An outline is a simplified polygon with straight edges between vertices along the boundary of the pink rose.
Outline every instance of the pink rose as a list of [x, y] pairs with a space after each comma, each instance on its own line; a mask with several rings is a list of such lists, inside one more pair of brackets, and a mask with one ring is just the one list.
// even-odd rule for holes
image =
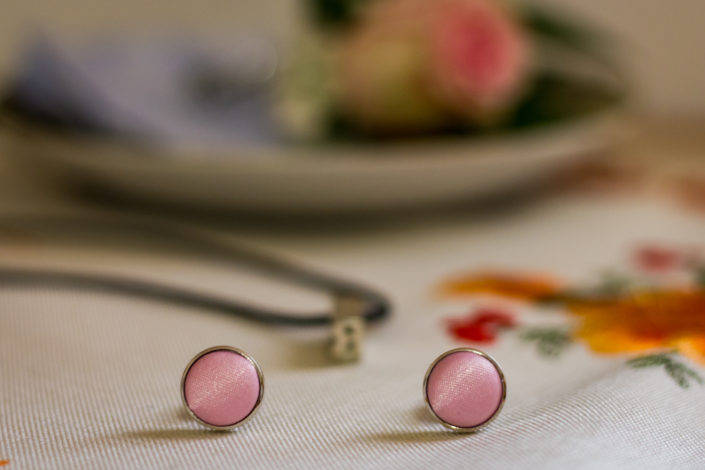
[[457, 112], [470, 118], [482, 118], [500, 113], [515, 101], [525, 82], [529, 63], [528, 42], [521, 28], [508, 13], [495, 2], [486, 0], [437, 0], [429, 3], [439, 5], [430, 28], [431, 52], [429, 71], [432, 85], [439, 98]]
[[339, 100], [344, 113], [355, 123], [375, 133], [421, 133], [435, 130], [459, 118], [473, 122], [484, 122], [499, 114], [514, 102], [525, 80], [528, 66], [527, 41], [521, 28], [507, 10], [493, 0], [378, 0], [372, 3], [355, 29], [342, 40], [339, 59]]

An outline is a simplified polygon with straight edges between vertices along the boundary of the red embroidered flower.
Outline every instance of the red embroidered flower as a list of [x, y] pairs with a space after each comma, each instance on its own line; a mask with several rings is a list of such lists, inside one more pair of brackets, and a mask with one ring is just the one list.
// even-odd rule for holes
[[700, 254], [695, 248], [681, 247], [671, 247], [664, 245], [655, 245], [651, 244], [642, 246], [635, 251], [634, 256], [635, 263], [637, 267], [644, 271], [655, 273], [661, 273], [677, 269], [686, 268], [699, 263], [700, 259]]
[[663, 246], [647, 245], [637, 249], [634, 254], [636, 266], [645, 271], [654, 272], [661, 272], [673, 269], [681, 263], [682, 257], [680, 252], [674, 249]]
[[457, 340], [481, 343], [491, 343], [495, 341], [499, 329], [512, 328], [516, 326], [516, 321], [513, 315], [502, 309], [495, 307], [482, 307], [469, 313], [466, 317], [449, 319], [447, 321], [448, 332]]

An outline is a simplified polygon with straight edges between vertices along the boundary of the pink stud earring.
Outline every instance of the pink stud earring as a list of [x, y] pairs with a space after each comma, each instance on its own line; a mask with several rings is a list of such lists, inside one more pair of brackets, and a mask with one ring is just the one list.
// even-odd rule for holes
[[243, 424], [253, 416], [262, 402], [264, 391], [264, 381], [262, 371], [252, 357], [240, 350], [229, 346], [217, 346], [205, 350], [197, 354], [189, 363], [184, 371], [181, 382], [181, 393], [184, 405], [195, 420], [211, 429], [220, 430], [229, 430]]
[[495, 360], [483, 352], [470, 348], [458, 348], [443, 353], [431, 364], [426, 373], [423, 386], [424, 399], [432, 414], [445, 426], [457, 432], [474, 432], [489, 424], [500, 412], [506, 397], [506, 384], [502, 370]]

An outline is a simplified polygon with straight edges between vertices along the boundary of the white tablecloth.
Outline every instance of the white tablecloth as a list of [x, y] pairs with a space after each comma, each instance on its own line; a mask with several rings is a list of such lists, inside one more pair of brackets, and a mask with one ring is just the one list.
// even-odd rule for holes
[[[569, 194], [498, 213], [427, 215], [391, 223], [341, 228], [278, 229], [258, 226], [223, 228], [219, 232], [375, 287], [389, 295], [395, 306], [391, 320], [368, 332], [362, 363], [345, 366], [330, 365], [324, 357], [325, 331], [265, 327], [208, 312], [119, 296], [45, 287], [0, 289], [0, 461], [8, 459], [7, 469], [68, 468], [278, 468], [505, 468], [584, 469], [704, 468], [705, 464], [705, 386], [680, 387], [660, 368], [634, 368], [626, 365], [627, 355], [598, 355], [578, 341], [557, 358], [543, 357], [515, 331], [503, 332], [495, 343], [483, 348], [504, 367], [509, 392], [503, 413], [486, 429], [473, 435], [454, 435], [432, 419], [424, 406], [420, 388], [427, 365], [442, 351], [462, 345], [447, 334], [443, 319], [464, 314], [474, 302], [439, 299], [433, 289], [450, 274], [488, 267], [549, 272], [575, 283], [593, 279], [602, 269], [622, 266], [633, 245], [649, 240], [690, 246], [705, 241], [705, 219], [662, 198], [631, 195]], [[5, 230], [0, 237], [0, 262], [5, 266], [35, 266], [86, 269], [127, 275], [300, 309], [327, 305], [324, 299], [260, 281], [199, 260], [166, 255], [151, 244], [128, 249], [110, 244], [58, 243], [31, 231]], [[260, 412], [246, 425], [230, 433], [210, 432], [190, 420], [180, 405], [179, 384], [183, 368], [195, 352], [220, 343], [248, 350], [264, 369], [266, 392]], [[567, 316], [520, 306], [518, 320], [522, 325], [567, 324]], [[703, 367], [683, 358], [683, 363], [705, 375]]]

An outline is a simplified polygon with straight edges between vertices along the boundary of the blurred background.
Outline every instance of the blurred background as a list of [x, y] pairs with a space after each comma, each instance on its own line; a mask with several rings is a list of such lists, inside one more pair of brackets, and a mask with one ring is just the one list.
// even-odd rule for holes
[[[701, 91], [705, 78], [705, 63], [700, 48], [705, 42], [705, 4], [698, 0], [678, 0], [677, 5], [657, 0], [598, 0], [587, 2], [576, 0], [536, 0], [532, 2], [552, 6], [579, 14], [618, 35], [623, 42], [624, 61], [631, 73], [635, 89], [635, 102], [645, 111], [651, 114], [678, 116], [702, 116], [705, 112], [705, 94]], [[0, 64], [3, 74], [10, 72], [30, 37], [39, 27], [80, 36], [111, 31], [121, 33], [126, 29], [139, 31], [152, 30], [180, 31], [191, 30], [207, 33], [226, 34], [238, 27], [255, 25], [284, 38], [291, 37], [302, 19], [301, 1], [251, 0], [194, 2], [183, 0], [141, 2], [137, 0], [114, 2], [79, 0], [65, 0], [59, 4], [40, 0], [10, 0], [3, 3], [0, 33]]]
[[[671, 145], [688, 155], [700, 155], [702, 126], [705, 121], [705, 63], [698, 45], [705, 43], [705, 4], [697, 0], [682, 0], [676, 6], [655, 0], [593, 1], [526, 0], [504, 4], [492, 1], [446, 1], [438, 10], [440, 28], [422, 33], [421, 2], [338, 0], [283, 1], [210, 1], [100, 2], [69, 0], [58, 5], [46, 2], [12, 0], [4, 5], [0, 28], [0, 76], [3, 84], [5, 141], [11, 144], [0, 158], [30, 162], [30, 173], [68, 174], [71, 182], [141, 199], [246, 212], [339, 212], [421, 207], [475, 199], [551, 180], [558, 172], [601, 156], [627, 153], [651, 164], [663, 163]], [[487, 11], [467, 14], [465, 25], [456, 25], [441, 13], [479, 3]], [[32, 180], [23, 186], [41, 186], [46, 183]], [[702, 166], [691, 157], [687, 165]]]

